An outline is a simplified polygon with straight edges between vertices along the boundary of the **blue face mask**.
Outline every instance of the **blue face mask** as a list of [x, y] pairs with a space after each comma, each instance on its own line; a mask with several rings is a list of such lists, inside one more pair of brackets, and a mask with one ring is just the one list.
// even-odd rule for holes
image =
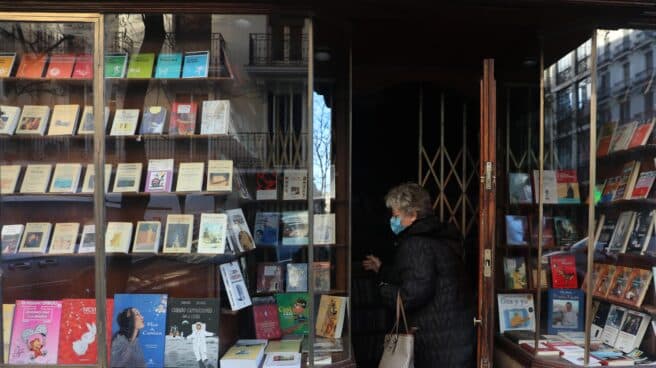
[[392, 216], [390, 219], [390, 226], [392, 231], [397, 235], [405, 229], [405, 227], [401, 224], [401, 220], [399, 216]]

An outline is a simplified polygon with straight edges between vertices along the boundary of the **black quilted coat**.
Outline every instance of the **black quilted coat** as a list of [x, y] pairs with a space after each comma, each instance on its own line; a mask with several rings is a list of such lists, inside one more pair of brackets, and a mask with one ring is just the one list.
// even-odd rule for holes
[[437, 367], [444, 368], [450, 367], [465, 368], [472, 367], [474, 358], [473, 291], [469, 286], [467, 272], [463, 264], [462, 247], [458, 235], [449, 230], [434, 215], [417, 220], [398, 235], [396, 254], [392, 263], [383, 265], [380, 272], [382, 280], [380, 288], [383, 303], [390, 308], [394, 308], [397, 293], [400, 289], [410, 326], [417, 327], [415, 334], [415, 368]]

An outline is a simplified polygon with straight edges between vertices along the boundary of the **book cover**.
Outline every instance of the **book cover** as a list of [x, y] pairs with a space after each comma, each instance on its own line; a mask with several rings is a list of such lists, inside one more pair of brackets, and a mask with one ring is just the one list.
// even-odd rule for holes
[[274, 353], [297, 353], [301, 351], [301, 345], [303, 341], [302, 339], [285, 338], [287, 339], [269, 341], [269, 342], [265, 350], [265, 354]]
[[47, 247], [49, 243], [50, 236], [52, 225], [49, 223], [28, 223], [25, 226], [24, 235], [23, 235], [19, 249], [19, 253], [46, 253]]
[[614, 152], [627, 149], [637, 125], [637, 121], [633, 121], [635, 122], [625, 123], [617, 126], [613, 134], [609, 150], [609, 152]]
[[[77, 134], [82, 135], [89, 135], [94, 134], [95, 130], [95, 124], [94, 117], [93, 106], [85, 106], [80, 121]], [[105, 129], [106, 129], [110, 114], [109, 107], [105, 106], [103, 118], [104, 124], [103, 133]]]
[[600, 270], [593, 295], [598, 297], [605, 298], [608, 294], [615, 272], [617, 271], [616, 266], [604, 264]]
[[[540, 280], [539, 284], [541, 284], [540, 289], [545, 289], [549, 287], [548, 284], [547, 270], [543, 267], [541, 270], [540, 275]], [[537, 268], [538, 267], [533, 267], [531, 270], [531, 287], [535, 288], [538, 284], [537, 275], [538, 275]]]
[[207, 183], [207, 191], [232, 191], [233, 162], [232, 160], [208, 160]]
[[197, 108], [197, 103], [195, 102], [186, 103], [174, 102], [172, 108], [169, 126], [169, 135], [193, 135], [195, 131]]
[[125, 76], [126, 69], [128, 57], [127, 53], [113, 53], [105, 55], [104, 64], [104, 78], [124, 78]]
[[5, 78], [10, 77], [12, 72], [16, 57], [16, 52], [0, 52], [0, 78]]
[[159, 250], [161, 231], [161, 223], [158, 221], [139, 221], [136, 226], [134, 241], [132, 248], [132, 253], [157, 253]]
[[155, 57], [155, 53], [141, 53], [130, 55], [128, 68], [127, 73], [127, 78], [151, 78], [152, 74]]
[[571, 254], [558, 254], [550, 257], [550, 265], [552, 277], [552, 287], [558, 289], [567, 289], [569, 288], [574, 289], [578, 288], [578, 282], [577, 278], [575, 257]]
[[281, 219], [282, 221], [282, 246], [290, 246], [307, 245], [309, 242], [309, 220], [307, 211], [287, 211], [282, 213]]
[[529, 342], [524, 342], [520, 344], [519, 343], [520, 347], [533, 354], [537, 356], [560, 356], [562, 353], [558, 350], [550, 347], [542, 342], [538, 342], [538, 347], [537, 352], [535, 348], [534, 341], [527, 341]]
[[651, 135], [654, 125], [654, 118], [651, 118], [637, 124], [633, 134], [627, 148], [629, 149], [645, 145]]
[[204, 254], [221, 254], [225, 253], [225, 249], [227, 232], [227, 224], [228, 218], [226, 214], [218, 213], [202, 213], [201, 215], [199, 235], [197, 252]]
[[77, 190], [82, 167], [80, 163], [71, 163], [67, 164], [56, 164], [51, 183], [49, 192], [54, 193], [76, 193]]
[[607, 295], [607, 299], [611, 301], [622, 301], [623, 296], [628, 286], [628, 281], [630, 277], [633, 269], [629, 267], [617, 266], [614, 274], [611, 280], [609, 291]]
[[610, 240], [607, 253], [612, 254], [622, 253], [625, 251], [629, 236], [635, 222], [636, 212], [632, 211], [626, 211], [621, 213], [618, 219], [612, 236]]
[[47, 54], [26, 53], [22, 55], [20, 64], [16, 74], [16, 78], [40, 78], [42, 77], [46, 62], [48, 58]]
[[264, 349], [267, 344], [267, 340], [254, 340], [240, 339], [231, 347], [228, 350], [220, 360], [220, 364], [221, 368], [259, 368], [264, 356]]
[[527, 217], [518, 215], [505, 215], [506, 229], [506, 241], [507, 245], [529, 245], [529, 233]]
[[604, 188], [601, 196], [600, 203], [604, 203], [611, 202], [615, 196], [617, 189], [620, 184], [621, 179], [620, 175], [615, 177], [611, 177], [606, 180], [606, 184]]
[[62, 301], [17, 300], [14, 314], [9, 357], [9, 364], [28, 364], [33, 365], [56, 364], [59, 344], [59, 335], [62, 307]]
[[124, 192], [139, 192], [142, 173], [142, 163], [118, 163], [114, 183], [113, 192], [121, 193]]
[[280, 217], [280, 213], [276, 212], [257, 212], [256, 214], [254, 230], [254, 240], [256, 245], [273, 246], [278, 245], [279, 239]]
[[207, 100], [202, 103], [201, 126], [201, 134], [228, 134], [228, 129], [230, 125], [230, 100]]
[[18, 179], [20, 175], [21, 171], [21, 165], [0, 165], [0, 194], [11, 194], [15, 192]]
[[526, 265], [524, 257], [504, 257], [504, 266], [505, 288], [508, 289], [523, 289], [527, 288]]
[[641, 254], [648, 240], [654, 225], [655, 215], [656, 212], [647, 210], [642, 211], [638, 211], [632, 228], [629, 234], [629, 238], [627, 244], [626, 253], [634, 253]]
[[568, 247], [570, 246], [579, 240], [579, 236], [576, 225], [573, 219], [566, 217], [556, 216], [552, 219], [554, 220], [555, 238], [557, 245], [563, 247]]
[[131, 362], [138, 366], [153, 367], [164, 367], [165, 336], [168, 299], [167, 294], [114, 294], [114, 307], [112, 323], [112, 330], [117, 332], [113, 335], [111, 351], [111, 358], [112, 366], [123, 367], [127, 364], [119, 360], [122, 355], [121, 348], [126, 348], [125, 337], [121, 331], [128, 331], [133, 325], [139, 332], [136, 340], [143, 354], [143, 362]]
[[53, 111], [48, 131], [48, 135], [74, 135], [76, 130], [80, 107], [80, 106], [76, 104], [70, 105], [55, 105]]
[[500, 333], [512, 330], [524, 330], [535, 331], [534, 303], [533, 294], [497, 294], [499, 318]]
[[312, 263], [314, 275], [314, 291], [326, 292], [330, 291], [331, 287], [331, 263], [327, 261], [316, 261]]
[[346, 312], [347, 298], [343, 297], [328, 295], [321, 295], [315, 327], [316, 335], [328, 338], [335, 338], [337, 339], [342, 337], [342, 331]]
[[509, 191], [509, 204], [528, 204], [532, 203], [533, 197], [531, 182], [529, 174], [525, 173], [508, 173]]
[[[302, 353], [267, 353], [266, 358], [263, 364], [263, 368], [287, 367], [288, 368], [297, 367], [301, 367], [301, 361]], [[314, 364], [318, 366], [320, 364], [316, 363]], [[316, 361], [317, 356], [315, 356]]]
[[218, 367], [219, 351], [219, 327], [220, 305], [219, 300], [214, 298], [201, 299], [169, 298], [166, 320], [165, 353], [165, 367], [193, 368], [202, 367]]
[[162, 134], [166, 120], [167, 114], [167, 109], [161, 106], [150, 106], [144, 110], [142, 121], [140, 129], [140, 134]]
[[557, 170], [556, 174], [558, 197], [558, 203], [567, 204], [575, 204], [580, 203], [580, 198], [578, 181], [577, 174], [576, 170]]
[[[545, 216], [543, 218], [543, 224], [542, 228], [543, 240], [542, 244], [543, 248], [551, 248], [555, 247], [554, 229], [553, 222], [553, 218]], [[538, 221], [539, 219], [537, 215], [530, 215], [530, 221], [531, 245], [537, 247], [538, 243]]]
[[622, 325], [616, 341], [613, 346], [617, 349], [625, 353], [629, 353], [640, 346], [645, 333], [649, 325], [651, 318], [648, 314], [643, 313], [631, 310], [627, 310], [625, 319]]
[[45, 78], [61, 79], [66, 78], [70, 78], [72, 74], [75, 62], [76, 56], [73, 54], [54, 54], [50, 56], [50, 57], [46, 74]]
[[651, 283], [652, 275], [651, 270], [633, 268], [627, 282], [626, 288], [621, 298], [621, 302], [640, 308]]
[[225, 210], [228, 221], [227, 230], [228, 228], [228, 241], [233, 252], [246, 252], [255, 249], [255, 243], [252, 236], [242, 210], [241, 208]]
[[16, 106], [0, 105], [0, 134], [7, 135], [13, 135], [17, 127], [18, 123], [21, 113], [21, 108]]
[[307, 263], [287, 263], [286, 282], [286, 292], [304, 292], [308, 291], [308, 267]]
[[[81, 190], [82, 193], [93, 193], [95, 189], [95, 171], [94, 164], [88, 164], [85, 171], [85, 175], [83, 183]], [[106, 194], [109, 190], [109, 186], [112, 170], [112, 164], [105, 164], [104, 171], [104, 190]]]
[[80, 243], [78, 249], [78, 253], [94, 253], [96, 250], [96, 246], [95, 235], [96, 237], [95, 228], [94, 224], [83, 225], [83, 230], [80, 239]]
[[182, 78], [205, 78], [208, 76], [209, 62], [209, 51], [197, 51], [195, 52], [185, 52], [184, 59], [182, 74]]
[[192, 243], [194, 216], [191, 214], [169, 214], [167, 217], [166, 229], [164, 241], [163, 253], [190, 253]]
[[116, 109], [110, 133], [111, 136], [127, 136], [134, 135], [136, 131], [140, 113], [140, 109]]
[[181, 53], [160, 53], [158, 56], [157, 65], [155, 69], [155, 78], [180, 78], [180, 75], [182, 67], [182, 60], [183, 58]]
[[283, 267], [280, 263], [265, 262], [257, 263], [257, 278], [256, 291], [257, 293], [280, 292], [284, 292], [283, 275]]
[[0, 242], [3, 255], [9, 254], [13, 254], [17, 253], [25, 227], [23, 224], [15, 224], [11, 225], [3, 225], [0, 237]]
[[621, 200], [626, 199], [630, 199], [631, 194], [635, 186], [639, 172], [640, 166], [640, 161], [632, 161], [627, 163], [623, 166], [622, 173], [620, 176], [620, 180], [616, 189], [613, 197], [613, 201]]
[[81, 79], [93, 79], [93, 56], [89, 54], [79, 54], [77, 56], [72, 74], [72, 78]]
[[602, 335], [610, 310], [611, 305], [604, 301], [593, 301], [597, 305], [593, 309], [593, 315], [594, 315], [591, 327], [591, 339], [601, 340]]
[[[60, 331], [60, 337], [57, 364], [81, 364], [92, 365], [97, 363], [96, 314], [96, 304], [95, 299], [62, 299], [62, 311]], [[106, 333], [108, 349], [111, 341], [111, 331], [113, 307], [113, 300], [108, 298], [106, 307], [107, 313], [106, 317], [107, 329]]]
[[105, 249], [107, 253], [129, 253], [132, 236], [133, 224], [130, 222], [108, 222], [106, 227], [105, 244]]
[[253, 298], [253, 316], [255, 328], [255, 334], [257, 339], [265, 339], [269, 340], [274, 339], [280, 339], [282, 335], [278, 313], [278, 307], [274, 297], [260, 297], [256, 298]]
[[631, 199], [642, 199], [647, 198], [650, 192], [654, 182], [656, 178], [656, 171], [644, 171], [641, 172], [631, 195]]
[[606, 253], [608, 251], [608, 247], [616, 226], [617, 222], [617, 218], [605, 216], [598, 236], [595, 243], [595, 250], [602, 253]]
[[584, 327], [583, 318], [585, 313], [584, 302], [584, 293], [578, 289], [549, 289], [548, 294], [548, 334], [556, 334], [561, 331], [583, 331]]
[[202, 162], [184, 162], [179, 165], [177, 182], [176, 185], [176, 192], [201, 192], [203, 187], [204, 170], [205, 164]]
[[303, 200], [307, 199], [307, 170], [285, 170], [283, 178], [283, 200]]
[[50, 107], [41, 105], [24, 105], [17, 128], [15, 132], [18, 135], [44, 135], [46, 131], [46, 126], [47, 126], [50, 113]]
[[335, 244], [336, 240], [335, 237], [335, 213], [330, 213], [326, 214], [314, 214], [313, 243], [317, 245]]
[[[558, 189], [556, 171], [552, 170], [544, 170], [543, 181], [542, 196], [543, 194], [543, 203], [550, 204], [558, 204]], [[539, 178], [540, 180], [539, 170], [534, 170], [533, 174], [533, 178], [535, 185], [536, 190], [534, 192], [536, 196], [535, 203], [539, 203], [540, 198], [539, 197], [540, 193], [538, 187], [539, 189]]]
[[3, 335], [3, 363], [8, 363], [8, 360], [10, 348], [10, 343], [12, 328], [14, 314], [15, 308], [15, 304], [3, 304], [2, 307], [3, 329], [2, 333]]
[[236, 311], [252, 305], [251, 299], [243, 277], [241, 269], [238, 262], [234, 261], [229, 263], [220, 264], [220, 272], [221, 278], [225, 287], [225, 291], [228, 297], [232, 311]]
[[616, 305], [611, 305], [605, 325], [602, 334], [602, 342], [607, 345], [614, 346], [621, 328], [626, 318], [627, 309]]
[[[596, 283], [598, 282], [599, 275], [603, 268], [603, 264], [597, 263], [593, 263], [592, 278], [591, 282], [592, 284], [592, 289], [593, 291], [596, 287]], [[589, 273], [586, 273], [584, 277], [583, 281], [581, 284], [581, 289], [583, 292], [587, 292]]]
[[617, 125], [617, 122], [606, 122], [600, 127], [598, 136], [597, 145], [597, 151], [596, 155], [599, 157], [607, 155], [609, 151], [612, 139], [613, 133]]
[[257, 172], [256, 175], [256, 200], [277, 200], [277, 172]]
[[279, 293], [274, 295], [278, 306], [278, 312], [280, 321], [281, 329], [283, 336], [292, 334], [299, 335], [307, 334], [309, 330], [308, 323], [309, 319], [307, 307], [308, 293]]
[[51, 243], [49, 249], [49, 254], [70, 254], [74, 253], [77, 241], [80, 223], [56, 223], [53, 231]]
[[52, 169], [52, 165], [47, 164], [43, 165], [32, 164], [28, 165], [23, 178], [20, 190], [20, 193], [45, 193], [49, 183]]
[[145, 192], [170, 192], [171, 190], [173, 177], [174, 163], [174, 159], [149, 159], [148, 168], [146, 179], [146, 183]]

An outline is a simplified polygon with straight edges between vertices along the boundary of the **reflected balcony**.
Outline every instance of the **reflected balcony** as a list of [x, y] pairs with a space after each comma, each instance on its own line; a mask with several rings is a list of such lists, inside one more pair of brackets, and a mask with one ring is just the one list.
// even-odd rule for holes
[[610, 97], [610, 93], [611, 89], [609, 85], [607, 84], [603, 84], [601, 85], [600, 85], [597, 91], [597, 98], [599, 103], [604, 100]]
[[558, 71], [556, 77], [556, 84], [559, 85], [564, 83], [570, 80], [574, 77], [573, 71], [571, 67], [569, 67], [561, 71]]
[[633, 84], [638, 85], [639, 85], [650, 80], [653, 76], [654, 69], [650, 67], [634, 75], [634, 77]]
[[612, 93], [613, 95], [617, 95], [625, 93], [630, 84], [629, 81], [622, 80], [613, 84]]
[[249, 36], [249, 66], [307, 66], [308, 62], [308, 38], [306, 34], [286, 34], [278, 38], [274, 34], [268, 33], [251, 33]]
[[599, 53], [597, 59], [598, 59], [598, 63], [597, 67], [601, 67], [605, 65], [611, 61], [612, 59], [611, 54], [609, 50], [603, 50], [605, 51]]
[[585, 73], [589, 71], [589, 56], [587, 56], [577, 61], [576, 68], [576, 73], [580, 75]]
[[639, 48], [652, 42], [656, 39], [656, 32], [652, 31], [638, 31], [634, 33], [634, 43], [633, 47], [635, 48]]
[[623, 56], [628, 53], [631, 49], [631, 42], [629, 37], [624, 37], [618, 44], [613, 47], [613, 58], [617, 59]]

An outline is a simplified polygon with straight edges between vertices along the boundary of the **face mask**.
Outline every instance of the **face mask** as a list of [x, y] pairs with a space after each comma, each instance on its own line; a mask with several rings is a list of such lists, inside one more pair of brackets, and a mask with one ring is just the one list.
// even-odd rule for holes
[[390, 226], [392, 231], [397, 235], [405, 229], [405, 227], [401, 224], [401, 220], [400, 217], [396, 216], [392, 216], [390, 219]]

